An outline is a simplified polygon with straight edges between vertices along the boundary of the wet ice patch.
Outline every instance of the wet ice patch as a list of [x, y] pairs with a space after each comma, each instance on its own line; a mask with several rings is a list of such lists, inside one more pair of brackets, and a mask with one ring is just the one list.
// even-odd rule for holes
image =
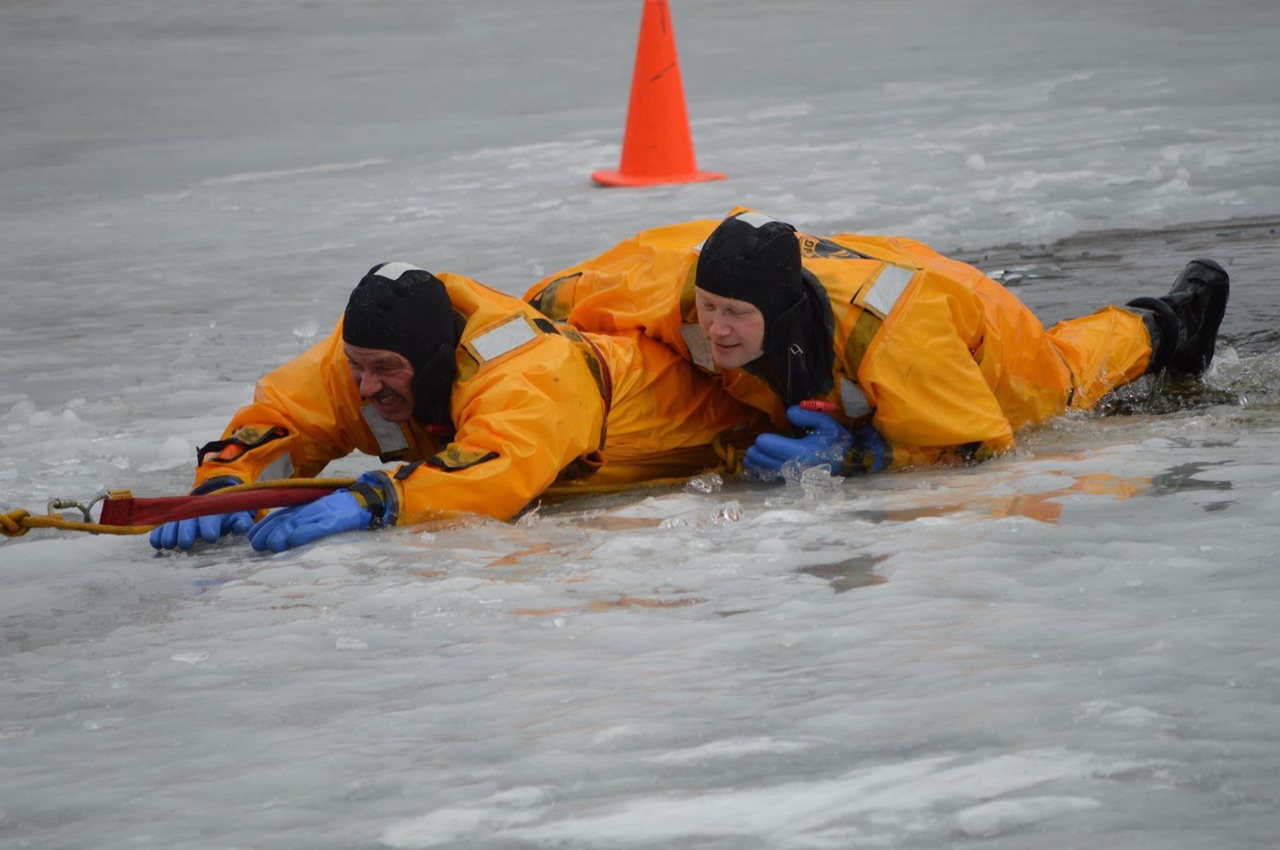
[[1025, 828], [1057, 816], [1099, 808], [1103, 803], [1091, 798], [1071, 797], [1030, 797], [1011, 800], [995, 801], [970, 808], [958, 813], [955, 818], [955, 831], [968, 838], [991, 838], [1018, 829]]
[[803, 742], [761, 738], [741, 738], [717, 741], [705, 745], [650, 757], [646, 760], [658, 764], [670, 764], [674, 765], [695, 764], [701, 765], [769, 754], [785, 754], [801, 752], [812, 746]]
[[1132, 729], [1145, 729], [1166, 730], [1173, 729], [1177, 724], [1173, 718], [1139, 706], [1127, 706], [1111, 701], [1095, 701], [1082, 706], [1084, 717], [1103, 724]]
[[538, 788], [517, 788], [491, 796], [480, 805], [446, 808], [430, 814], [396, 824], [386, 829], [380, 837], [381, 842], [399, 850], [455, 845], [474, 836], [503, 832], [538, 820], [546, 811], [553, 797], [551, 791]]
[[381, 840], [398, 848], [426, 848], [486, 838], [540, 846], [621, 847], [659, 844], [681, 846], [688, 842], [749, 837], [770, 847], [839, 847], [852, 831], [877, 844], [893, 841], [892, 836], [935, 829], [950, 820], [957, 830], [975, 836], [993, 835], [1055, 816], [1096, 806], [1091, 798], [1047, 796], [1005, 801], [995, 799], [1058, 781], [1089, 782], [1134, 766], [1133, 762], [1064, 750], [1039, 750], [970, 761], [956, 757], [937, 757], [858, 769], [831, 780], [786, 782], [753, 788], [631, 798], [621, 803], [579, 806], [577, 813], [529, 807], [530, 795], [521, 795], [512, 807], [492, 798], [477, 806], [445, 809], [388, 827]]

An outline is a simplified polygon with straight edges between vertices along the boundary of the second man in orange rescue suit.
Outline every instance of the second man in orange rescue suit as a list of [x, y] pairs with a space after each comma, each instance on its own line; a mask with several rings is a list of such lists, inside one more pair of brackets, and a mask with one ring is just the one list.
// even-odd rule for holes
[[258, 381], [253, 403], [236, 412], [221, 439], [199, 449], [194, 493], [253, 481], [316, 476], [331, 461], [357, 450], [401, 466], [364, 473], [350, 490], [340, 490], [313, 503], [274, 512], [255, 524], [247, 512], [171, 522], [152, 531], [151, 542], [157, 549], [190, 548], [198, 541], [213, 542], [227, 532], [248, 533], [254, 549], [280, 551], [335, 532], [472, 513], [509, 520], [554, 483], [627, 484], [671, 476], [693, 475], [717, 464], [713, 443], [719, 433], [736, 427], [767, 424], [764, 416], [723, 393], [714, 382], [661, 343], [638, 334], [593, 335], [549, 321], [524, 302], [452, 273], [436, 275], [402, 262], [375, 265], [352, 292], [344, 315], [328, 338]]
[[907, 238], [848, 234], [818, 238], [746, 209], [737, 207], [727, 219], [695, 221], [644, 231], [600, 255], [547, 278], [528, 291], [524, 298], [551, 317], [597, 333], [643, 331], [720, 378], [728, 393], [769, 414], [776, 430], [801, 434], [762, 434], [747, 454], [747, 468], [765, 477], [778, 477], [789, 460], [801, 466], [825, 463], [846, 474], [949, 459], [980, 460], [1012, 449], [1017, 430], [1074, 409], [1091, 409], [1110, 391], [1151, 372], [1200, 374], [1209, 364], [1228, 295], [1228, 274], [1213, 260], [1192, 260], [1165, 297], [1141, 298], [1046, 328], [1020, 300], [980, 271]]

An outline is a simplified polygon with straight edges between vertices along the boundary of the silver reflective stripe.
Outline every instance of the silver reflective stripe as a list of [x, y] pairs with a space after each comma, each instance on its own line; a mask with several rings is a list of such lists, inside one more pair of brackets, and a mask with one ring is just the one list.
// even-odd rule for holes
[[[777, 220], [757, 212], [749, 211], [733, 217], [739, 220], [758, 228], [768, 223], [777, 221]], [[705, 240], [697, 245], [692, 249], [694, 253], [700, 253], [705, 243]]]
[[865, 395], [857, 384], [842, 376], [840, 383], [840, 388], [842, 405], [845, 415], [851, 419], [856, 419], [870, 414], [872, 411]]
[[368, 404], [361, 408], [361, 413], [378, 443], [381, 454], [388, 454], [403, 450], [409, 447], [400, 424], [390, 422], [381, 418], [377, 413], [375, 405]]
[[393, 280], [397, 280], [404, 272], [412, 270], [422, 270], [418, 267], [404, 262], [391, 262], [383, 265], [375, 274]]
[[538, 336], [534, 330], [522, 316], [516, 316], [468, 341], [475, 354], [484, 362], [490, 361], [534, 340]]
[[777, 220], [756, 212], [745, 212], [735, 217], [739, 220], [758, 228], [768, 223], [776, 221]]
[[698, 324], [683, 324], [680, 329], [681, 334], [689, 350], [694, 363], [700, 367], [709, 371], [714, 371], [715, 367], [714, 360], [709, 343], [703, 334]]
[[863, 300], [864, 304], [871, 308], [883, 318], [888, 315], [914, 277], [916, 270], [886, 263]]
[[286, 451], [279, 457], [266, 466], [259, 476], [257, 481], [269, 481], [286, 479], [292, 477], [294, 470], [290, 454]]

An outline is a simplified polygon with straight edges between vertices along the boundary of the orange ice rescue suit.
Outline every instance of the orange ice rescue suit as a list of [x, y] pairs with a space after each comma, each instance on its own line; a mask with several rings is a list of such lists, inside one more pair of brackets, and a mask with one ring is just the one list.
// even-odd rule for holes
[[[1041, 321], [1010, 292], [972, 266], [944, 257], [921, 243], [900, 237], [841, 234], [825, 238], [797, 232], [804, 283], [821, 295], [830, 335], [832, 374], [816, 396], [841, 424], [853, 430], [870, 423], [892, 449], [892, 457], [862, 470], [951, 458], [978, 459], [1010, 450], [1017, 430], [1073, 409], [1091, 409], [1109, 391], [1144, 375], [1152, 354], [1151, 339], [1141, 313], [1113, 306], [1045, 329]], [[545, 278], [524, 295], [546, 315], [588, 332], [623, 333], [638, 331], [661, 341], [708, 372], [716, 373], [727, 393], [768, 414], [777, 429], [790, 430], [784, 409], [804, 399], [787, 397], [786, 381], [754, 365], [717, 372], [697, 320], [694, 283], [701, 245], [721, 221], [699, 220], [644, 231], [595, 257]], [[759, 221], [770, 220], [740, 206], [729, 214]], [[858, 462], [845, 464], [845, 472], [858, 472]]]
[[439, 273], [462, 330], [445, 424], [429, 426], [414, 418], [401, 425], [383, 420], [359, 396], [343, 346], [342, 320], [329, 337], [258, 381], [252, 403], [236, 412], [221, 439], [200, 449], [195, 492], [236, 483], [291, 477], [313, 478], [330, 462], [356, 450], [402, 466], [373, 473], [385, 498], [385, 523], [400, 524], [467, 513], [510, 519], [554, 483], [590, 480], [590, 484], [609, 485], [697, 473], [717, 463], [712, 443], [719, 432], [747, 424], [764, 425], [764, 417], [721, 392], [715, 383], [661, 344], [638, 333], [607, 336], [588, 334], [548, 321], [527, 304], [459, 275]]

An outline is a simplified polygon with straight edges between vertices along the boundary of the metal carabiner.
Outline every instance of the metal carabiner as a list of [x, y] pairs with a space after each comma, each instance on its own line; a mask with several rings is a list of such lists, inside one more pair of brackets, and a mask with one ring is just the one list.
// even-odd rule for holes
[[79, 501], [57, 498], [51, 499], [47, 504], [47, 515], [55, 515], [55, 511], [66, 511], [76, 509], [80, 511], [85, 523], [94, 523], [90, 510], [99, 502], [109, 497], [107, 493], [102, 493], [95, 496], [86, 506]]

